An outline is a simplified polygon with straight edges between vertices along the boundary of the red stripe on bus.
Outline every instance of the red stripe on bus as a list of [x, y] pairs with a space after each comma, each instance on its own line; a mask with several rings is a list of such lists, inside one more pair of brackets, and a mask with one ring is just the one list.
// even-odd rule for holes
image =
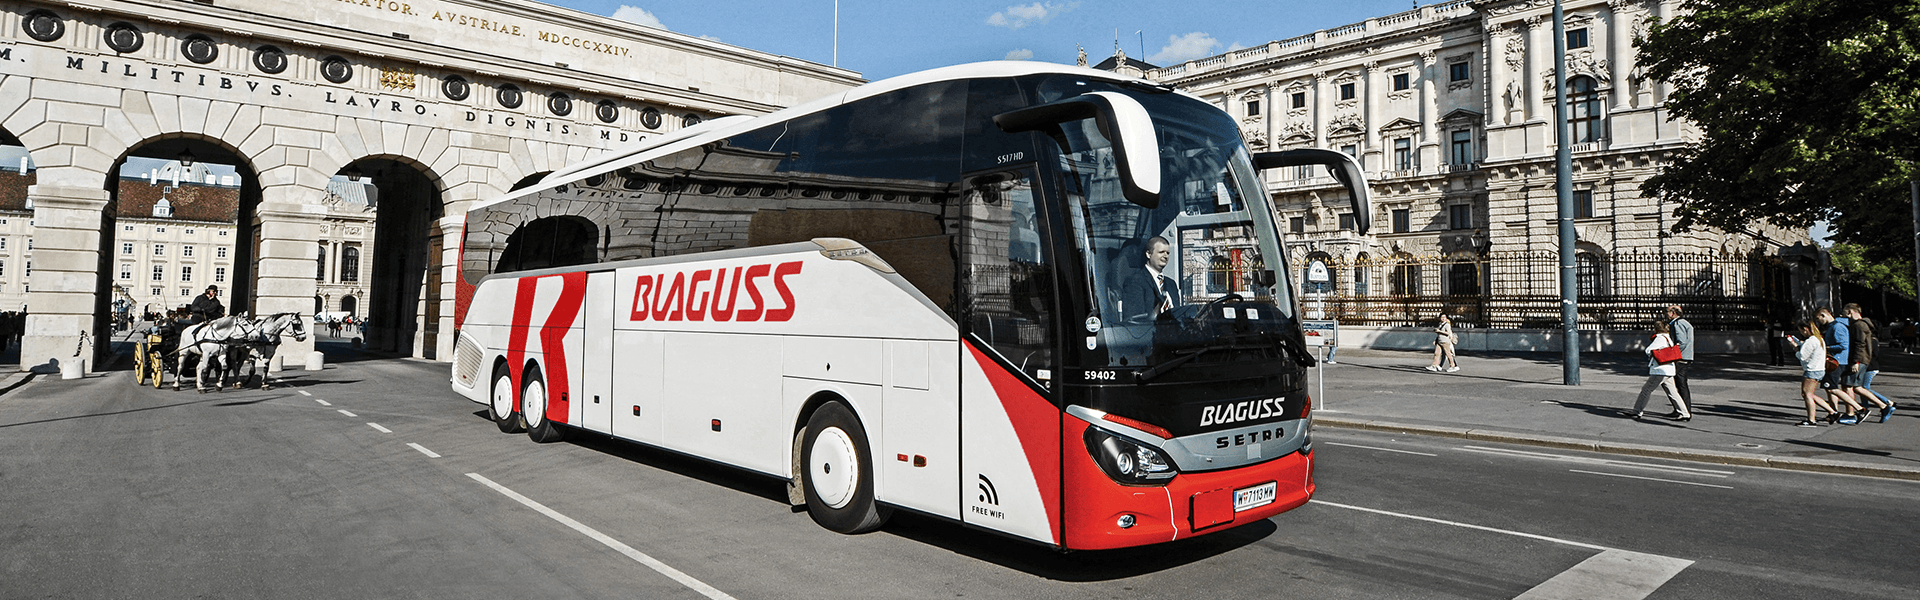
[[1061, 446], [1059, 440], [1061, 413], [1059, 409], [984, 354], [970, 342], [966, 342], [967, 348], [991, 385], [1020, 441], [1045, 509], [1052, 542], [1059, 543], [1060, 527]]
[[556, 423], [567, 424], [570, 418], [569, 373], [563, 339], [581, 310], [585, 294], [588, 274], [583, 271], [559, 275], [562, 281], [562, 290], [558, 300], [540, 332], [542, 346], [546, 360], [545, 378], [548, 385], [548, 406], [545, 414], [547, 419]]
[[514, 412], [521, 410], [520, 395], [517, 391], [523, 388], [522, 378], [525, 366], [525, 355], [530, 323], [532, 318], [534, 294], [537, 288], [537, 279], [529, 277], [517, 279], [517, 286], [510, 329], [510, 337], [507, 352], [509, 375], [515, 390], [513, 405]]

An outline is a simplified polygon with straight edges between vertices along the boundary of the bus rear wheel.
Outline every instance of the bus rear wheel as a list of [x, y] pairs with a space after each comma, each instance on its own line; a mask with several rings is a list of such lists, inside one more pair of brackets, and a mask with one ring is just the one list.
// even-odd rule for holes
[[516, 396], [513, 383], [504, 364], [495, 369], [489, 400], [489, 413], [502, 433], [519, 433], [526, 429], [520, 412], [513, 409]]
[[873, 488], [873, 461], [864, 430], [850, 409], [840, 402], [830, 402], [820, 407], [809, 419], [802, 448], [804, 488], [809, 514], [816, 523], [832, 531], [848, 534], [864, 533], [882, 527], [891, 511], [877, 504]]
[[531, 371], [523, 378], [525, 382], [521, 395], [522, 401], [522, 416], [529, 438], [538, 443], [558, 442], [564, 439], [564, 435], [559, 426], [547, 418], [548, 400], [547, 391], [537, 369]]

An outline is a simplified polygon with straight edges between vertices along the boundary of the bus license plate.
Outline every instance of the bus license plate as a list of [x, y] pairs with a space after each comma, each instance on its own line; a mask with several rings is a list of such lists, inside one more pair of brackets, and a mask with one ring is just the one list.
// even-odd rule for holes
[[1234, 492], [1234, 512], [1240, 512], [1272, 503], [1277, 497], [1277, 482], [1269, 482], [1268, 483], [1253, 487], [1240, 489]]

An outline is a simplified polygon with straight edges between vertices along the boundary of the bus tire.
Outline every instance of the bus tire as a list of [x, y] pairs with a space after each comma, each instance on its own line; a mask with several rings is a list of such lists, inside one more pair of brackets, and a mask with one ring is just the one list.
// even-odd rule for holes
[[522, 403], [522, 416], [529, 438], [537, 443], [547, 443], [563, 441], [564, 433], [559, 426], [547, 418], [548, 401], [547, 390], [537, 369], [530, 369], [525, 377], [521, 393]]
[[802, 448], [803, 464], [803, 484], [809, 513], [813, 520], [826, 529], [845, 534], [856, 534], [875, 530], [884, 524], [891, 511], [877, 504], [873, 487], [874, 465], [864, 429], [849, 408], [840, 402], [829, 402], [817, 409], [809, 419]]
[[516, 394], [506, 366], [501, 364], [494, 371], [489, 401], [489, 413], [502, 433], [518, 433], [526, 430], [521, 413], [513, 409]]

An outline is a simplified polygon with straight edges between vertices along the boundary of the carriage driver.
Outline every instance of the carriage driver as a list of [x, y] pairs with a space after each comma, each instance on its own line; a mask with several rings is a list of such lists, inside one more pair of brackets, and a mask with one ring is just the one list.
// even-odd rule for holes
[[195, 324], [213, 320], [225, 316], [225, 307], [217, 297], [219, 288], [215, 285], [209, 285], [202, 296], [196, 297], [191, 305], [191, 318], [189, 324]]

